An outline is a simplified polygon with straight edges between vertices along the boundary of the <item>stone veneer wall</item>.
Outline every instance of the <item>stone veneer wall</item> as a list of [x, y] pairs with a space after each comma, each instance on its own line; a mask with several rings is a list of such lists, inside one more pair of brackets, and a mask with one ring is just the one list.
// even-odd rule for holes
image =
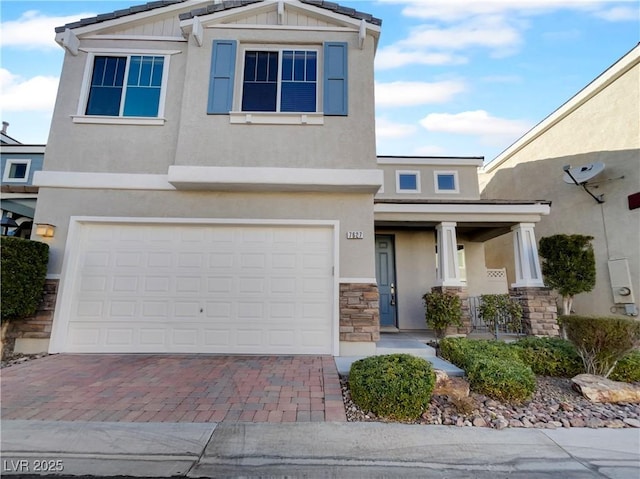
[[447, 328], [445, 335], [468, 334], [471, 332], [472, 326], [471, 316], [468, 292], [466, 287], [442, 286], [436, 286], [431, 289], [432, 292], [439, 292], [453, 294], [459, 296], [461, 300], [462, 310], [462, 321], [463, 325], [459, 327], [454, 326]]
[[339, 337], [340, 341], [351, 342], [377, 342], [380, 338], [379, 313], [379, 296], [377, 284], [363, 283], [340, 283], [340, 290], [339, 304], [340, 314], [340, 326]]
[[557, 307], [555, 294], [551, 289], [542, 287], [522, 287], [510, 289], [510, 296], [518, 298], [523, 309], [523, 316], [522, 321], [525, 333], [537, 336], [545, 336], [556, 337], [560, 335], [557, 319]]
[[6, 354], [13, 352], [16, 339], [20, 338], [29, 339], [49, 339], [51, 335], [52, 325], [54, 312], [58, 291], [59, 279], [48, 279], [45, 281], [43, 297], [35, 314], [30, 317], [12, 322], [7, 335], [7, 350]]

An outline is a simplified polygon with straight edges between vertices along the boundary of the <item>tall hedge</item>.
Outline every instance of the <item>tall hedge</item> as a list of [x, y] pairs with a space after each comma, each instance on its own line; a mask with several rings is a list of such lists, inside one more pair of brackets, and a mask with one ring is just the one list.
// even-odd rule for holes
[[1, 316], [3, 321], [19, 319], [33, 315], [36, 311], [43, 294], [48, 262], [49, 246], [45, 243], [23, 239], [3, 236], [0, 240], [2, 304], [1, 305]]

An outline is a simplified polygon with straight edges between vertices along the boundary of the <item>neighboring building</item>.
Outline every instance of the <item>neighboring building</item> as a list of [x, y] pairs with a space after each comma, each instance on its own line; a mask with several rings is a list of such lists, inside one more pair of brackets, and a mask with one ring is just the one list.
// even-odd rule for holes
[[477, 178], [481, 158], [376, 158], [373, 62], [382, 21], [367, 14], [319, 0], [209, 2], [176, 0], [152, 3], [80, 21], [57, 29], [57, 40], [66, 50], [44, 167], [36, 179], [41, 191], [35, 221], [55, 225], [55, 236], [41, 239], [51, 244], [49, 278], [61, 281], [49, 348], [50, 352], [185, 352], [352, 355], [373, 353], [381, 325], [394, 329], [425, 329], [421, 296], [434, 286], [464, 295], [508, 290], [502, 271], [486, 273], [482, 242], [505, 233], [518, 251], [516, 288], [534, 295], [542, 285], [533, 227], [550, 208], [544, 201], [480, 201]]
[[[552, 214], [542, 220], [536, 229], [538, 238], [555, 234], [580, 234], [593, 236], [597, 274], [595, 290], [577, 295], [573, 307], [578, 314], [638, 316], [637, 303], [640, 297], [640, 45], [638, 45], [602, 74], [487, 165], [480, 176], [483, 198], [544, 198], [552, 201]], [[599, 200], [602, 194], [603, 204], [590, 196], [582, 187], [563, 181], [565, 165], [588, 168], [595, 163], [604, 163], [604, 171], [588, 181], [587, 189]], [[487, 264], [509, 264], [509, 251], [499, 238], [487, 244]]]
[[0, 136], [0, 159], [1, 191], [0, 210], [2, 223], [1, 234], [25, 238], [30, 238], [38, 193], [38, 187], [32, 185], [34, 172], [41, 170], [45, 151], [45, 145], [24, 145], [7, 134], [9, 123], [3, 121]]

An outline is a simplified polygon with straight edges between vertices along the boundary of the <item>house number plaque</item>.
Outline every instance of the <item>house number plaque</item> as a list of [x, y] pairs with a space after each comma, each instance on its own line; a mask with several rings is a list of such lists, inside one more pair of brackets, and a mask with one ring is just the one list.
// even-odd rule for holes
[[362, 231], [348, 231], [347, 234], [347, 239], [363, 239], [364, 237], [364, 235]]

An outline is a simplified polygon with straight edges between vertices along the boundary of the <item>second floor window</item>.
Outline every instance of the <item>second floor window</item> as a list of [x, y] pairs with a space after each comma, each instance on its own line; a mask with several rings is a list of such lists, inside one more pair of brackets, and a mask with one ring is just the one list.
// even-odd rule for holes
[[85, 115], [125, 117], [158, 117], [163, 79], [164, 56], [131, 55], [127, 56], [95, 56]]
[[281, 112], [317, 112], [317, 52], [312, 50], [283, 50], [281, 51], [245, 51], [242, 102], [242, 111]]

